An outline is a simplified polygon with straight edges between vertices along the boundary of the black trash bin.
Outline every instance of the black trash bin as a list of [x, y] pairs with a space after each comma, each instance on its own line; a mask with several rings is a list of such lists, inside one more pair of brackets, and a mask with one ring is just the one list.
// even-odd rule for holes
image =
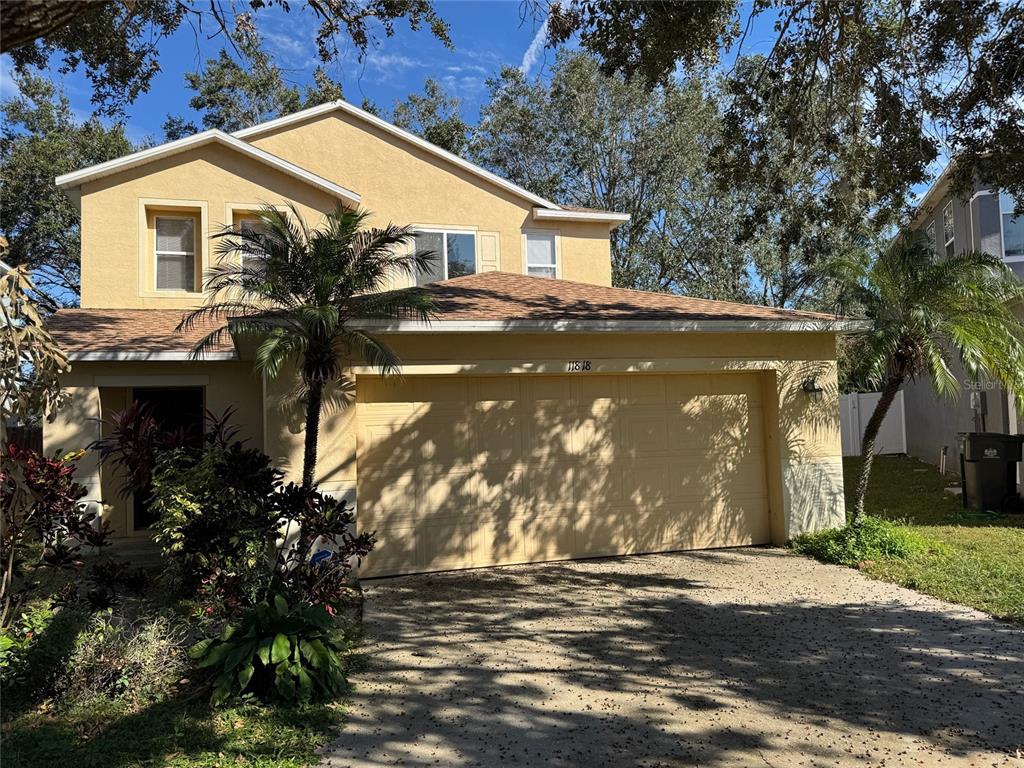
[[1017, 491], [1016, 474], [1017, 463], [1021, 461], [1024, 436], [998, 433], [959, 433], [957, 437], [960, 450], [963, 507], [983, 511], [1021, 512], [1021, 499]]

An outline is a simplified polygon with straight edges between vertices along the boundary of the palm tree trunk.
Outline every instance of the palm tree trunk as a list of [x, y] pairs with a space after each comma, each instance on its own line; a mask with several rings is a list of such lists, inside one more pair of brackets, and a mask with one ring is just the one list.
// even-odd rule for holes
[[306, 489], [311, 489], [314, 483], [317, 457], [318, 437], [322, 403], [323, 387], [322, 381], [309, 382], [306, 409], [306, 417], [302, 485]]
[[857, 523], [864, 513], [866, 495], [875, 453], [874, 449], [877, 436], [881, 426], [898, 392], [904, 381], [905, 376], [901, 374], [892, 376], [888, 379], [882, 391], [881, 396], [866, 426], [862, 442], [862, 466], [857, 487], [855, 505], [850, 520], [851, 525]]

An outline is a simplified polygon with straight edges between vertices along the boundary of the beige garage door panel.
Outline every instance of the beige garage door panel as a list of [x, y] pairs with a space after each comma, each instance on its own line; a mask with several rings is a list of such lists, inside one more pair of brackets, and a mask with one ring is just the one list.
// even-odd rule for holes
[[417, 377], [398, 383], [360, 377], [358, 388], [358, 516], [361, 529], [378, 531], [379, 547], [365, 562], [366, 576], [578, 557], [763, 543], [769, 540], [759, 379], [756, 374], [707, 375]]

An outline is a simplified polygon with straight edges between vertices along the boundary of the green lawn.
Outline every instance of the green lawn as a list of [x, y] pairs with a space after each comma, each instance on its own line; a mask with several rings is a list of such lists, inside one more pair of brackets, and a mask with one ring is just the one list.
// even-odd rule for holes
[[4, 764], [26, 768], [52, 768], [56, 766], [75, 766], [79, 768], [133, 768], [138, 767], [197, 768], [232, 767], [247, 768], [300, 768], [317, 762], [316, 749], [326, 743], [341, 721], [341, 711], [338, 707], [316, 706], [294, 709], [247, 706], [211, 711], [202, 700], [170, 700], [133, 713], [110, 701], [57, 715], [38, 712], [24, 715], [4, 725], [3, 744]]
[[[867, 514], [904, 522], [927, 541], [927, 550], [903, 560], [885, 559], [868, 564], [863, 570], [873, 577], [897, 583], [940, 598], [977, 608], [998, 618], [1024, 623], [1024, 515], [999, 516], [971, 513], [962, 508], [958, 498], [943, 489], [958, 482], [954, 476], [943, 477], [936, 468], [912, 458], [900, 456], [879, 456], [875, 460], [867, 501]], [[845, 483], [849, 505], [861, 463], [859, 458], [844, 459]]]

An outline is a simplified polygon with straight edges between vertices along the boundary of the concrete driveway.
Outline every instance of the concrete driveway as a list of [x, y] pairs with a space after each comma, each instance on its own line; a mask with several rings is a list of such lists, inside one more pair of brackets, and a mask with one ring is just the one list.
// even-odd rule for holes
[[1024, 631], [973, 611], [775, 549], [747, 549], [555, 563], [382, 580], [367, 583], [368, 664], [357, 675], [349, 723], [325, 757], [329, 766], [848, 766], [1024, 766]]

